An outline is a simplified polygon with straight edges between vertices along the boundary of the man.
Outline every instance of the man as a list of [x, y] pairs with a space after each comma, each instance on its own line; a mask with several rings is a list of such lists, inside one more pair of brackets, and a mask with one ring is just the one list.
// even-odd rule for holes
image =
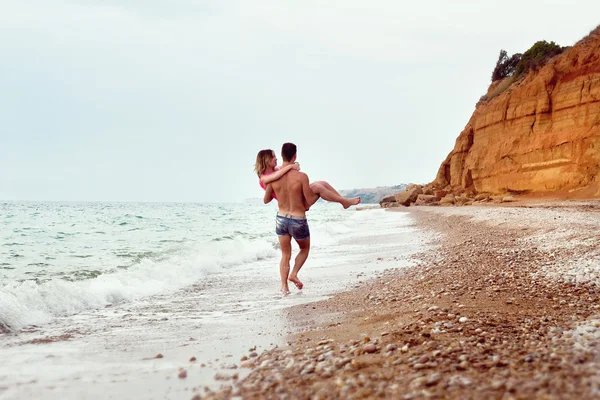
[[[282, 253], [280, 264], [281, 290], [284, 295], [290, 294], [288, 280], [294, 283], [299, 290], [304, 286], [298, 278], [298, 273], [308, 257], [310, 246], [310, 234], [305, 212], [313, 204], [318, 200], [318, 196], [313, 193], [310, 187], [308, 176], [303, 172], [292, 170], [279, 179], [269, 184], [266, 189], [264, 199], [265, 204], [273, 200], [272, 192], [274, 191], [277, 197], [279, 210], [276, 219], [276, 229]], [[283, 161], [282, 168], [295, 162], [297, 147], [292, 143], [284, 143], [281, 154]], [[292, 237], [298, 244], [300, 251], [296, 257], [294, 267], [290, 274], [291, 244]]]

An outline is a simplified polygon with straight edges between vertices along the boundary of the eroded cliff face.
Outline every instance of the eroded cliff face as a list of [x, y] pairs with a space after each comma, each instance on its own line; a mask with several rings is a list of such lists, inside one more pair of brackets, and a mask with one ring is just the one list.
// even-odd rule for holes
[[[587, 37], [551, 61], [539, 71], [531, 73], [521, 81], [514, 83], [502, 93], [490, 100], [480, 102], [468, 123], [457, 139], [453, 150], [442, 164], [434, 181], [430, 186], [454, 191], [472, 193], [541, 192], [577, 189], [600, 183], [600, 27]], [[491, 85], [488, 96], [502, 84], [497, 82]]]

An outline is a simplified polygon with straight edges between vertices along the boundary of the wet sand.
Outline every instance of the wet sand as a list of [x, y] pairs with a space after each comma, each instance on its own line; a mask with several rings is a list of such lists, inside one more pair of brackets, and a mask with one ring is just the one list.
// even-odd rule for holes
[[287, 323], [299, 333], [288, 337], [287, 345], [258, 354], [239, 354], [249, 374], [245, 379], [226, 381], [223, 389], [217, 392], [195, 388], [192, 398], [305, 399], [343, 398], [348, 399], [377, 398], [404, 399], [433, 398], [467, 399], [600, 398], [599, 350], [600, 342], [600, 201], [513, 204], [500, 207], [426, 207], [409, 209], [418, 227], [435, 234], [426, 252], [415, 255], [416, 266], [406, 269], [390, 269], [374, 279], [356, 285], [354, 289], [316, 303], [300, 305], [287, 309]]

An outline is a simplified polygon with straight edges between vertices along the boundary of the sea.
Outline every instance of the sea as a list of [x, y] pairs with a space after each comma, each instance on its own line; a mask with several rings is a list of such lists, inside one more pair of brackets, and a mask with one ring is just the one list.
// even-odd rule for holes
[[[290, 284], [291, 296], [280, 295], [279, 247], [275, 229], [276, 206], [251, 203], [204, 204], [182, 203], [48, 202], [0, 202], [0, 375], [0, 399], [54, 396], [61, 398], [185, 398], [199, 387], [216, 387], [223, 382], [214, 379], [217, 374], [245, 374], [239, 367], [240, 355], [284, 345], [289, 334], [296, 333], [289, 307], [324, 299], [339, 291], [348, 290], [387, 269], [409, 267], [413, 262], [411, 256], [424, 248], [430, 238], [415, 226], [408, 213], [371, 209], [359, 211], [355, 207], [345, 210], [337, 204], [317, 202], [307, 214], [312, 238], [310, 254], [299, 275], [305, 286], [301, 292]], [[184, 368], [188, 377], [177, 378]], [[293, 257], [299, 249], [293, 245]]]

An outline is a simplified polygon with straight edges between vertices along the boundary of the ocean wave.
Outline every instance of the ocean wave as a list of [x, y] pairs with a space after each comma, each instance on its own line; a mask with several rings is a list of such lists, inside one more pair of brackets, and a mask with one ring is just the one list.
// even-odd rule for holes
[[6, 326], [15, 332], [26, 326], [46, 324], [57, 317], [66, 316], [158, 294], [176, 290], [194, 284], [210, 275], [224, 272], [228, 269], [237, 267], [247, 263], [277, 256], [277, 252], [270, 241], [262, 240], [251, 241], [241, 238], [231, 240], [208, 243], [203, 243], [161, 260], [145, 259], [128, 269], [116, 268], [115, 272], [101, 274], [91, 279], [72, 281], [56, 278], [39, 284], [32, 280], [4, 282], [0, 284], [0, 326]]

